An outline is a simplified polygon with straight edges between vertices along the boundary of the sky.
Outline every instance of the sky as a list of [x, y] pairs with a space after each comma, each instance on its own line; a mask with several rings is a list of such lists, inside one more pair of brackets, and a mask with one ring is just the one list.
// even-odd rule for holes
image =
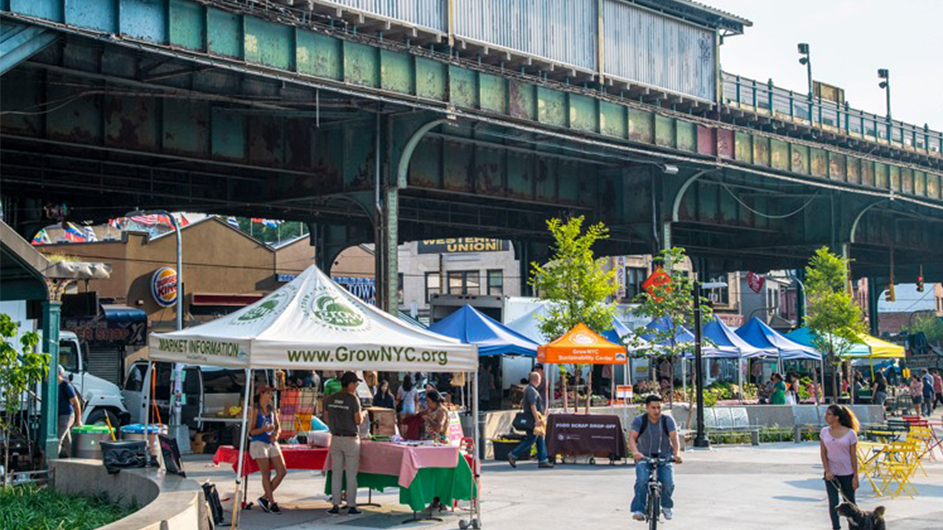
[[706, 4], [753, 21], [743, 35], [727, 38], [719, 53], [723, 70], [765, 82], [772, 77], [775, 85], [805, 93], [808, 86], [805, 67], [798, 63], [797, 43], [804, 42], [810, 45], [814, 79], [844, 88], [846, 99], [852, 107], [882, 115], [886, 112], [885, 92], [878, 87], [877, 68], [890, 69], [892, 114], [895, 119], [922, 126], [927, 123], [933, 130], [943, 130], [943, 61], [940, 57], [943, 39], [943, 0], [699, 0]]

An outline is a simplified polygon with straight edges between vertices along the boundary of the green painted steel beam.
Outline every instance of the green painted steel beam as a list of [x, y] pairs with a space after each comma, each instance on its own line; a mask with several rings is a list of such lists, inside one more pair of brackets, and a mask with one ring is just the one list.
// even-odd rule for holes
[[[514, 79], [388, 47], [381, 47], [330, 34], [267, 20], [262, 17], [228, 11], [189, 0], [3, 0], [0, 13], [18, 16], [23, 22], [54, 23], [56, 28], [102, 39], [102, 33], [114, 35], [109, 42], [172, 53], [177, 57], [301, 83], [309, 83], [369, 98], [381, 96], [408, 106], [424, 106], [444, 111], [449, 108], [502, 120], [524, 120], [539, 128], [565, 132], [616, 143], [652, 149], [652, 157], [657, 151], [704, 160], [730, 160], [749, 169], [783, 172], [825, 182], [943, 202], [943, 175], [939, 170], [877, 158], [867, 154], [744, 129], [650, 107], [607, 94], [587, 92], [560, 85]], [[227, 146], [214, 127], [210, 137], [221, 149], [240, 154], [238, 145]]]

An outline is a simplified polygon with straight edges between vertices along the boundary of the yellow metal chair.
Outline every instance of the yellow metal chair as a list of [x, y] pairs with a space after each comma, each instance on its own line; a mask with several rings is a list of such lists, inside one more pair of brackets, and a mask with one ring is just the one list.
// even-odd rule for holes
[[885, 458], [884, 451], [888, 444], [862, 441], [856, 443], [858, 463], [858, 470], [870, 483], [875, 494], [881, 496], [882, 492], [875, 482], [875, 478], [881, 479], [880, 460]]
[[917, 465], [925, 477], [929, 477], [921, 462], [923, 458], [930, 453], [932, 446], [932, 433], [929, 427], [912, 427], [909, 433], [906, 441], [915, 444], [917, 451]]
[[[915, 473], [919, 462], [919, 448], [917, 442], [893, 442], [882, 452], [887, 456], [879, 464], [882, 474], [882, 480], [881, 493], [895, 497], [903, 493], [912, 498], [917, 492], [911, 480]], [[891, 488], [896, 484], [896, 489]]]

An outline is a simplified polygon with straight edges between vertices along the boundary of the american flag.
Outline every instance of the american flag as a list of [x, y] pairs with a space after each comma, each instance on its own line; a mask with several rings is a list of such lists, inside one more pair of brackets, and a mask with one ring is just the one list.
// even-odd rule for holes
[[131, 220], [141, 225], [150, 226], [161, 224], [169, 225], [172, 224], [168, 216], [157, 214], [149, 214], [147, 215], [140, 215], [131, 217]]

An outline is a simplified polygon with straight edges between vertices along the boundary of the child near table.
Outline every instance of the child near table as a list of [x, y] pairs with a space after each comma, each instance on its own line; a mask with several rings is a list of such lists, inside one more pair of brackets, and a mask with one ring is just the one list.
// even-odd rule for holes
[[[258, 503], [262, 510], [271, 513], [280, 514], [281, 510], [274, 498], [274, 492], [287, 474], [286, 468], [281, 450], [277, 441], [280, 430], [280, 425], [273, 401], [273, 388], [269, 386], [261, 386], [255, 396], [254, 419], [254, 426], [249, 432], [250, 438], [249, 451], [250, 455], [257, 463], [261, 471], [264, 495], [258, 498]], [[274, 467], [275, 476], [272, 480], [271, 471]]]

